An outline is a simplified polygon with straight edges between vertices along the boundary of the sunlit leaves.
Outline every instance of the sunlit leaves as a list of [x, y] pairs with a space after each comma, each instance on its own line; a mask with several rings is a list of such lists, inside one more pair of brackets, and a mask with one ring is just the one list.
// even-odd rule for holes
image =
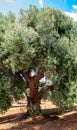
[[[29, 6], [31, 7], [27, 10], [23, 10], [23, 8], [20, 12], [20, 15], [16, 17], [12, 12], [10, 12], [4, 17], [1, 13], [0, 16], [0, 68], [2, 72], [6, 72], [2, 75], [0, 71], [1, 78], [0, 81], [0, 102], [2, 101], [2, 97], [5, 102], [6, 105], [7, 103], [8, 102], [4, 99], [19, 98], [22, 92], [23, 94], [23, 89], [20, 89], [19, 86], [23, 86], [21, 82], [16, 82], [19, 80], [14, 76], [19, 76], [16, 74], [22, 71], [34, 71], [38, 69], [39, 68], [43, 68], [45, 71], [45, 78], [52, 81], [53, 79], [54, 89], [51, 95], [54, 102], [60, 109], [62, 111], [65, 109], [70, 107], [77, 98], [77, 92], [75, 91], [77, 88], [77, 24], [73, 22], [70, 18], [66, 16], [58, 10], [47, 8], [38, 9], [34, 6]], [[3, 104], [1, 104], [2, 106], [0, 109], [7, 109], [8, 105], [4, 108]], [[5, 75], [8, 73], [10, 75]], [[3, 96], [6, 95], [6, 98]]]

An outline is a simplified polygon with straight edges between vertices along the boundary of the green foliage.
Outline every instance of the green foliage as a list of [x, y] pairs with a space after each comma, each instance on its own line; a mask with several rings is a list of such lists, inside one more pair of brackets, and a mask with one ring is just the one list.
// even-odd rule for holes
[[11, 98], [9, 94], [9, 92], [10, 86], [11, 86], [9, 77], [5, 76], [4, 76], [2, 71], [0, 71], [0, 112], [6, 111], [11, 105]]
[[23, 96], [24, 91], [23, 86], [25, 86], [25, 83], [22, 83], [21, 80], [18, 80], [18, 73], [20, 74], [21, 71], [34, 71], [38, 69], [39, 68], [44, 68], [45, 72], [46, 79], [52, 80], [54, 85], [54, 89], [52, 93], [53, 94], [50, 94], [53, 101], [60, 109], [62, 111], [69, 108], [76, 100], [77, 98], [77, 67], [77, 24], [68, 17], [62, 13], [58, 10], [47, 8], [38, 9], [34, 6], [29, 6], [31, 7], [27, 10], [20, 9], [19, 17], [16, 18], [15, 13], [14, 15], [11, 11], [5, 16], [3, 16], [0, 12], [0, 71], [0, 111], [5, 110], [9, 107], [13, 98], [18, 99]]
[[9, 108], [11, 107], [11, 99], [8, 94], [8, 92], [6, 92], [6, 91], [2, 89], [1, 91], [0, 89], [0, 113], [4, 112]]
[[16, 76], [11, 74], [12, 73], [8, 73], [7, 71], [7, 73], [4, 71], [0, 70], [0, 112], [4, 112], [11, 106], [11, 102], [14, 100], [18, 100], [22, 98], [24, 98], [23, 87], [24, 83], [23, 85], [22, 81], [20, 85], [20, 83], [16, 78]]

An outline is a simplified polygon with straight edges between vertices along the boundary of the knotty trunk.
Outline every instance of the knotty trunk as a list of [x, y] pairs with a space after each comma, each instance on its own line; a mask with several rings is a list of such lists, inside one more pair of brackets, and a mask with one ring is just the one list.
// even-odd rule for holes
[[27, 97], [27, 112], [30, 116], [34, 116], [42, 114], [41, 113], [40, 102], [41, 101], [37, 99], [33, 99], [29, 97]]
[[31, 116], [39, 115], [41, 112], [40, 104], [41, 100], [47, 90], [48, 92], [49, 89], [53, 90], [53, 86], [51, 85], [50, 85], [45, 84], [47, 85], [43, 86], [38, 92], [39, 80], [44, 77], [44, 72], [41, 70], [39, 70], [37, 74], [32, 77], [27, 73], [23, 74], [23, 75], [25, 78], [27, 82], [28, 86], [26, 90], [27, 100], [27, 113]]

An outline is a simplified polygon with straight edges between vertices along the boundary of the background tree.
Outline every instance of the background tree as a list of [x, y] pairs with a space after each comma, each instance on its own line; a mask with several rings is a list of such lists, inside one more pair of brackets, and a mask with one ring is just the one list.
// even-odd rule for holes
[[[77, 91], [76, 93], [77, 84], [76, 86], [77, 80], [77, 48], [76, 50], [77, 42], [76, 34], [77, 32], [77, 25], [70, 18], [66, 16], [58, 10], [53, 9], [49, 8], [38, 9], [34, 6], [30, 6], [29, 10], [25, 10], [21, 9], [18, 18], [15, 18], [15, 15], [11, 12], [6, 16], [5, 17], [1, 14], [0, 23], [2, 19], [5, 22], [2, 22], [0, 28], [4, 28], [4, 31], [1, 30], [0, 47], [0, 100], [1, 104], [0, 105], [0, 110], [1, 112], [7, 110], [11, 105], [11, 103], [13, 99], [17, 99], [17, 100], [24, 96], [22, 95], [26, 93], [27, 99], [27, 113], [30, 115], [37, 115], [41, 112], [40, 103], [46, 91], [51, 90], [53, 90], [51, 96], [52, 101], [59, 107], [61, 111], [66, 110], [64, 109], [69, 109], [70, 107], [74, 102], [77, 98]], [[46, 81], [48, 80], [52, 82], [51, 84], [46, 84], [42, 87], [39, 90], [39, 83], [40, 79], [44, 77], [45, 75]]]

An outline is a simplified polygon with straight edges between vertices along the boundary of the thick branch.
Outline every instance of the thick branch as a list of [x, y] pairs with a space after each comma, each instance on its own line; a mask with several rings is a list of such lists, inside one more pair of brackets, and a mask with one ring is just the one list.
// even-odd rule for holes
[[22, 76], [26, 79], [28, 83], [30, 82], [31, 78], [28, 72], [21, 72]]
[[42, 98], [49, 89], [52, 91], [53, 89], [53, 85], [44, 85], [40, 90], [38, 93], [38, 99], [41, 100]]
[[26, 80], [28, 84], [28, 86], [29, 94], [28, 92], [29, 97], [33, 98], [37, 97], [38, 93], [38, 88], [39, 80], [44, 77], [44, 73], [43, 69], [39, 69], [37, 73], [38, 74], [36, 74], [32, 77], [30, 76], [28, 72], [24, 73], [22, 73], [23, 76]]
[[42, 78], [44, 77], [44, 69], [39, 69], [36, 75], [34, 76], [35, 80], [39, 80], [38, 81]]
[[44, 71], [41, 69], [39, 69], [37, 73], [37, 74], [32, 77], [31, 78], [29, 83], [30, 93], [30, 97], [32, 98], [36, 98], [38, 94], [38, 92], [39, 80], [44, 77]]

